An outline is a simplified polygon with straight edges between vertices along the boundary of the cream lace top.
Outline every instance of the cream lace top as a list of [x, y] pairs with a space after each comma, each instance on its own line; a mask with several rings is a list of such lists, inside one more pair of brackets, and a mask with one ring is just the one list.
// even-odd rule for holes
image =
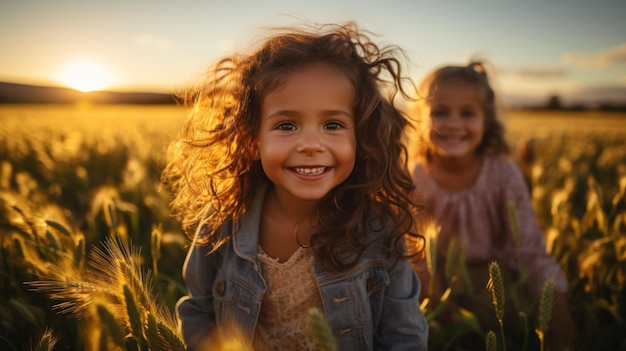
[[285, 262], [281, 262], [269, 256], [259, 247], [259, 252], [257, 256], [261, 263], [263, 275], [267, 284], [268, 288], [262, 303], [255, 335], [254, 350], [317, 350], [316, 345], [312, 331], [308, 324], [307, 311], [311, 308], [315, 307], [323, 311], [322, 301], [313, 271], [314, 259], [309, 249], [300, 248]]

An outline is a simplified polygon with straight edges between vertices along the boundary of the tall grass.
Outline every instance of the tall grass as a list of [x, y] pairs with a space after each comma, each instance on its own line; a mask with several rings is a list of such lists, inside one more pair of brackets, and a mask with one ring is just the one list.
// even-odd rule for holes
[[[180, 274], [188, 243], [168, 211], [167, 196], [160, 187], [159, 178], [169, 134], [185, 111], [178, 107], [94, 106], [90, 108], [66, 106], [1, 106], [0, 115], [0, 349], [88, 349], [93, 350], [184, 349], [172, 312], [176, 301], [186, 292]], [[571, 123], [568, 116], [554, 117], [528, 116], [512, 118], [508, 124], [512, 144], [520, 145], [532, 137], [537, 155], [529, 173], [533, 203], [546, 236], [549, 252], [557, 259], [570, 283], [566, 298], [578, 328], [577, 350], [616, 349], [626, 343], [626, 162], [625, 119], [618, 120], [613, 116], [575, 116], [577, 123]], [[434, 349], [462, 350], [469, 335], [489, 350], [499, 347], [541, 349], [540, 333], [528, 334], [528, 326], [545, 333], [546, 322], [537, 322], [536, 315], [548, 317], [549, 298], [524, 305], [508, 298], [503, 311], [519, 317], [515, 323], [503, 323], [504, 332], [514, 331], [530, 342], [526, 345], [497, 342], [501, 329], [496, 334], [478, 322], [477, 311], [464, 310], [449, 302], [460, 286], [475, 286], [474, 273], [462, 264], [463, 247], [452, 245], [454, 259], [438, 266], [431, 249], [428, 269], [441, 271], [452, 284], [437, 297], [429, 286], [430, 296], [422, 305], [431, 327], [430, 346]], [[451, 309], [456, 322], [444, 328], [437, 320]], [[517, 282], [503, 274], [504, 291], [515, 290]], [[322, 332], [324, 323], [314, 312], [310, 317]], [[489, 294], [482, 281], [472, 294]], [[321, 347], [332, 350], [330, 339], [319, 339]], [[560, 118], [567, 127], [549, 126]], [[572, 129], [589, 121], [593, 127]], [[547, 129], [536, 128], [539, 120]], [[490, 314], [496, 315], [492, 304]]]
[[493, 304], [501, 335], [503, 348], [506, 351], [506, 340], [504, 334], [504, 312], [506, 299], [505, 298], [505, 291], [504, 282], [500, 268], [496, 261], [489, 264], [489, 275], [490, 279], [486, 288], [491, 291]]
[[[58, 338], [57, 347], [71, 349], [108, 349], [113, 345], [120, 345], [120, 338], [143, 347], [156, 337], [180, 343], [171, 313], [176, 300], [186, 292], [180, 275], [186, 248], [186, 240], [169, 214], [166, 195], [161, 191], [159, 179], [169, 132], [184, 111], [174, 107], [94, 107], [90, 109], [55, 106], [25, 108], [17, 106], [2, 107], [0, 135], [0, 242], [2, 251], [0, 289], [2, 295], [0, 313], [0, 348], [21, 348], [48, 327]], [[138, 324], [151, 329], [138, 330]], [[153, 267], [149, 274], [144, 267]], [[170, 346], [160, 349], [178, 349]]]
[[104, 326], [99, 332], [99, 350], [106, 350], [116, 347], [123, 349], [154, 350], [185, 350], [185, 345], [180, 335], [175, 321], [170, 311], [158, 303], [153, 293], [150, 276], [141, 268], [140, 259], [141, 255], [138, 248], [128, 247], [118, 238], [107, 238], [104, 244], [106, 252], [97, 248], [92, 251], [87, 269], [69, 275], [67, 270], [57, 271], [53, 270], [39, 276], [37, 280], [25, 282], [34, 291], [48, 294], [52, 300], [61, 300], [53, 309], [92, 321], [96, 324]]
[[544, 351], [545, 347], [545, 335], [548, 330], [549, 325], [552, 318], [553, 311], [554, 307], [555, 295], [555, 286], [553, 280], [548, 280], [545, 284], [542, 290], [539, 307], [537, 326], [535, 330], [539, 338], [540, 342], [540, 350]]
[[[523, 115], [518, 111], [508, 121], [508, 135], [513, 146], [517, 147], [532, 141], [535, 160], [530, 164], [523, 164], [519, 158], [521, 168], [529, 170], [527, 174], [533, 202], [540, 224], [544, 229], [549, 253], [556, 258], [567, 278], [569, 287], [565, 298], [575, 320], [577, 335], [573, 350], [617, 350], [626, 347], [626, 143], [623, 137], [626, 132], [626, 115], [566, 114], [554, 116], [543, 114]], [[545, 287], [540, 301], [528, 300], [518, 288], [524, 277], [524, 272], [503, 281], [506, 297], [510, 296], [518, 300], [506, 304], [505, 311], [512, 315], [518, 315], [518, 319], [492, 330], [486, 325], [476, 325], [476, 319], [466, 317], [482, 310], [465, 311], [446, 300], [435, 304], [431, 296], [422, 307], [428, 316], [431, 329], [430, 348], [440, 350], [476, 349], [467, 345], [470, 339], [473, 346], [481, 343], [489, 350], [504, 349], [538, 350], [544, 348], [544, 339], [551, 311], [550, 286]], [[445, 294], [457, 295], [459, 281], [465, 281], [467, 267], [459, 266], [462, 250], [451, 245], [447, 264], [453, 265], [445, 275], [450, 290]], [[437, 322], [443, 307], [452, 309], [453, 323], [444, 328]], [[514, 334], [516, 339], [497, 343], [496, 334]], [[492, 306], [492, 313], [500, 316], [499, 297], [497, 306]], [[515, 212], [511, 211], [511, 223], [515, 223]], [[482, 275], [471, 272], [473, 280]], [[477, 289], [474, 296], [485, 293]], [[535, 329], [535, 337], [528, 332]], [[430, 266], [434, 270], [440, 267]]]

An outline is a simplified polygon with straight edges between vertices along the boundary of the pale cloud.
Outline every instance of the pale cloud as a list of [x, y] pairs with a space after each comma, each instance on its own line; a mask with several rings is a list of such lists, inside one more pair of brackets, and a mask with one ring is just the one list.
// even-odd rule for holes
[[173, 46], [171, 42], [168, 38], [164, 37], [157, 36], [147, 33], [142, 33], [134, 35], [133, 39], [135, 43], [145, 47], [154, 48], [160, 50], [167, 50], [172, 48]]
[[563, 62], [585, 68], [604, 68], [622, 63], [626, 63], [626, 43], [612, 47], [605, 50], [593, 53], [565, 53], [563, 56]]
[[567, 71], [562, 67], [558, 66], [542, 65], [544, 66], [539, 66], [519, 68], [512, 68], [506, 69], [501, 71], [502, 74], [518, 78], [537, 79], [544, 79], [561, 78], [567, 75]]

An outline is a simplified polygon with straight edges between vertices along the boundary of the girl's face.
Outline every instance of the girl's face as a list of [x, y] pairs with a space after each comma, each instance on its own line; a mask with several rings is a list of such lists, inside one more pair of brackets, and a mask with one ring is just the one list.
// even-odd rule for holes
[[425, 115], [429, 117], [430, 126], [426, 131], [426, 140], [434, 155], [446, 158], [462, 158], [468, 156], [472, 156], [476, 149], [481, 144], [485, 131], [485, 115], [481, 105], [481, 98], [474, 86], [462, 80], [453, 80], [438, 84], [437, 89], [426, 104]]
[[354, 113], [355, 89], [345, 75], [335, 66], [324, 63], [316, 63], [304, 67], [289, 74], [284, 84], [264, 98], [261, 111], [261, 119], [258, 133], [257, 144], [262, 166], [265, 173], [274, 184], [277, 194], [289, 198], [303, 200], [319, 200], [331, 190], [348, 178], [354, 168], [356, 157], [356, 143]]

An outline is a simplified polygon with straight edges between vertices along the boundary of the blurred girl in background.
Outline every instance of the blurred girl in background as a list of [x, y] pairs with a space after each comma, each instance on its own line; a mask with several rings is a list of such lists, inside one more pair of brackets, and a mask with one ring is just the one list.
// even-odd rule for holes
[[[521, 294], [509, 294], [505, 308], [510, 314], [505, 320], [505, 330], [521, 330], [517, 313], [523, 304], [524, 294], [527, 301], [537, 302], [545, 282], [553, 278], [558, 295], [548, 335], [549, 344], [555, 349], [571, 342], [573, 335], [573, 323], [563, 295], [567, 289], [567, 282], [554, 258], [547, 253], [543, 233], [538, 224], [529, 197], [527, 186], [519, 169], [509, 158], [509, 147], [505, 141], [503, 125], [498, 117], [495, 94], [490, 84], [485, 67], [482, 62], [473, 62], [466, 66], [444, 66], [428, 74], [419, 85], [419, 99], [412, 110], [418, 132], [412, 143], [416, 150], [416, 161], [413, 171], [413, 180], [420, 189], [427, 219], [433, 222], [436, 250], [434, 275], [424, 269], [420, 270], [423, 286], [433, 286], [431, 300], [434, 304], [447, 288], [451, 288], [451, 296], [447, 311], [439, 320], [446, 326], [458, 320], [457, 307], [468, 309], [477, 316], [485, 332], [489, 330], [499, 331], [490, 294], [485, 287], [489, 278], [489, 263], [496, 260], [504, 273], [504, 281], [509, 288], [521, 283]], [[455, 279], [444, 276], [456, 262], [462, 265]], [[518, 341], [507, 345], [510, 350], [523, 344]], [[531, 332], [535, 329], [535, 320], [529, 320]], [[514, 220], [519, 224], [519, 234], [515, 230]]]

